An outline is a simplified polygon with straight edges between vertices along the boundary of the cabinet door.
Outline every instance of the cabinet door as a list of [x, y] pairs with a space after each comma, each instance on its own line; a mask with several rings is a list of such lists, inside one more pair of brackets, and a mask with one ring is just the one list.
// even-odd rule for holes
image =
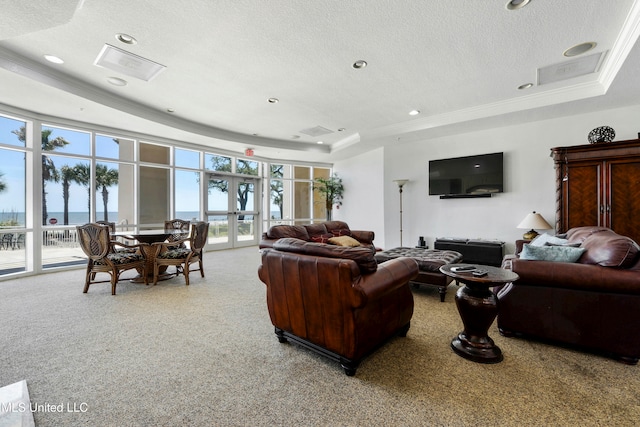
[[631, 159], [622, 161], [608, 162], [607, 167], [607, 190], [609, 194], [608, 203], [605, 208], [607, 213], [606, 220], [606, 225], [617, 233], [626, 236], [630, 237], [637, 242], [640, 242], [640, 159]]
[[582, 226], [603, 225], [602, 219], [605, 210], [602, 213], [600, 207], [604, 205], [603, 195], [601, 189], [601, 183], [603, 162], [597, 161], [595, 162], [580, 162], [568, 165], [566, 177], [564, 182], [563, 231], [576, 227]]

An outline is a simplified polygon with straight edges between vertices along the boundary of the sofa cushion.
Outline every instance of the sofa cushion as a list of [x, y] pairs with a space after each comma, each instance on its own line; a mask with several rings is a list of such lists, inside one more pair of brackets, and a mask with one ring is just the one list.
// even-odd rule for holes
[[307, 230], [304, 226], [296, 225], [295, 226], [289, 225], [276, 225], [271, 227], [270, 227], [267, 233], [267, 237], [271, 239], [290, 238], [296, 238], [304, 240], [311, 240]]
[[588, 237], [596, 233], [607, 232], [613, 232], [609, 228], [597, 226], [584, 226], [580, 227], [575, 227], [567, 231], [566, 236], [570, 243], [581, 243]]
[[351, 231], [348, 229], [333, 229], [335, 230], [331, 230], [331, 232], [335, 237], [344, 236], [351, 236]]
[[519, 258], [526, 260], [539, 260], [544, 261], [565, 262], [572, 263], [577, 261], [583, 254], [586, 250], [583, 248], [579, 248], [567, 246], [534, 246], [530, 244], [525, 244]]
[[349, 236], [345, 235], [344, 236], [340, 236], [332, 237], [328, 239], [328, 243], [340, 246], [354, 247], [361, 246], [360, 242], [359, 242], [355, 239]]
[[302, 226], [307, 230], [308, 235], [313, 237], [314, 236], [322, 235], [330, 233], [326, 228], [324, 223], [317, 223], [313, 224], [307, 224]]
[[329, 233], [325, 233], [325, 234], [312, 235], [311, 237], [311, 241], [319, 243], [325, 243], [325, 244], [329, 243], [329, 239], [333, 238], [333, 234]]
[[314, 256], [331, 258], [348, 259], [355, 261], [359, 268], [362, 274], [372, 273], [377, 270], [377, 264], [373, 253], [369, 248], [363, 247], [348, 247], [324, 244], [313, 242], [306, 242], [302, 240], [293, 238], [283, 238], [274, 243], [273, 248], [280, 251], [297, 253]]
[[568, 239], [564, 239], [545, 233], [538, 236], [528, 244], [531, 246], [542, 247], [540, 246], [552, 245], [559, 246], [564, 245], [568, 243]]
[[618, 235], [612, 231], [593, 233], [582, 242], [581, 248], [587, 249], [580, 262], [584, 264], [595, 264], [607, 267], [614, 267], [629, 268], [634, 264], [640, 250], [637, 244], [629, 237]]

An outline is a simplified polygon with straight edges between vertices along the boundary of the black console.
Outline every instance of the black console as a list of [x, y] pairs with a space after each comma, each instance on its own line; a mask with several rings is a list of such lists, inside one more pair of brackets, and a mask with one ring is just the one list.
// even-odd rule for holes
[[437, 238], [434, 243], [434, 248], [441, 250], [449, 250], [458, 252], [462, 254], [464, 263], [479, 264], [501, 267], [504, 251], [505, 243], [501, 241], [479, 240], [452, 238]]

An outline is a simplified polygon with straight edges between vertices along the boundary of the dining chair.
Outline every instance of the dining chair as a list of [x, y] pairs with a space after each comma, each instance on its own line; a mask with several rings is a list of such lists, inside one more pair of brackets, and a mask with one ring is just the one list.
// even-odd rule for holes
[[[205, 277], [203, 267], [202, 250], [207, 240], [209, 226], [208, 222], [199, 221], [191, 224], [189, 237], [185, 239], [172, 242], [166, 242], [152, 243], [156, 248], [154, 266], [153, 285], [157, 284], [160, 268], [162, 266], [176, 266], [176, 275], [183, 274], [185, 278], [186, 285], [189, 286], [189, 275], [190, 271], [200, 271], [201, 277]], [[190, 270], [190, 265], [198, 262], [198, 269]], [[185, 243], [189, 243], [188, 247]]]
[[187, 239], [189, 235], [190, 220], [174, 219], [164, 221], [164, 226], [165, 230], [183, 230], [184, 233], [173, 234], [166, 239], [169, 243], [177, 241]]
[[1, 239], [0, 242], [0, 248], [3, 248], [8, 250], [9, 248], [13, 248], [13, 234], [11, 233], [6, 233], [4, 234], [3, 234]]
[[[84, 288], [83, 293], [87, 293], [90, 285], [96, 283], [103, 283], [110, 282], [112, 287], [112, 295], [116, 295], [116, 285], [120, 278], [121, 273], [128, 270], [135, 269], [140, 272], [146, 284], [148, 284], [146, 263], [146, 259], [142, 250], [136, 250], [143, 245], [128, 245], [111, 240], [110, 229], [108, 225], [93, 223], [76, 226], [80, 247], [88, 258]], [[96, 273], [106, 273], [110, 274], [110, 280], [95, 281]], [[117, 251], [118, 247], [123, 247], [127, 251]]]

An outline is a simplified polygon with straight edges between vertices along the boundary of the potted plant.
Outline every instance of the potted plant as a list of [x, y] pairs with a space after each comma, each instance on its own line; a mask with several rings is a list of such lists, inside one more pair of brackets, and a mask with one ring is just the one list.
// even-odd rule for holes
[[342, 199], [344, 188], [342, 181], [342, 179], [335, 173], [328, 178], [316, 178], [313, 187], [316, 190], [323, 196], [326, 209], [326, 217], [328, 221], [332, 220], [332, 210], [334, 205], [338, 206], [342, 205]]

